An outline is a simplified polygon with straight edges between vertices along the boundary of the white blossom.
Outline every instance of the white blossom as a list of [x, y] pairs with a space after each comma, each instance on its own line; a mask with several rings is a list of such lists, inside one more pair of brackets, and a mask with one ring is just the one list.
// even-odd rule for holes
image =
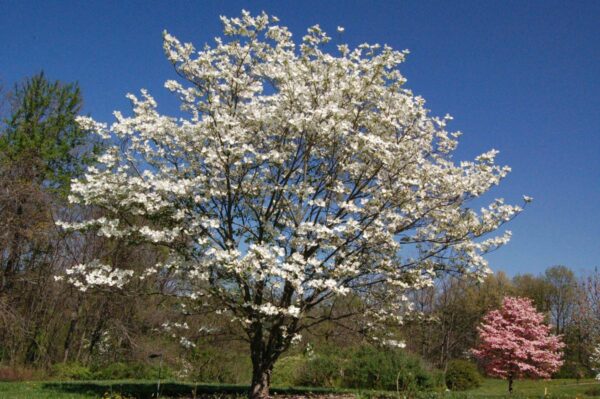
[[99, 286], [103, 286], [121, 288], [133, 274], [132, 270], [114, 268], [96, 260], [86, 264], [79, 264], [67, 269], [65, 273], [69, 282], [84, 291], [90, 287]]

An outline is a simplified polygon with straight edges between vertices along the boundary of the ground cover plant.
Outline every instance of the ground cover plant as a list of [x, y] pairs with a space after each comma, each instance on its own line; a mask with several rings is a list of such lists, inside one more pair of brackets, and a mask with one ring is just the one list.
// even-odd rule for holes
[[449, 390], [456, 391], [462, 391], [476, 388], [480, 386], [482, 382], [482, 378], [474, 363], [464, 360], [454, 360], [449, 362], [445, 374], [445, 383]]

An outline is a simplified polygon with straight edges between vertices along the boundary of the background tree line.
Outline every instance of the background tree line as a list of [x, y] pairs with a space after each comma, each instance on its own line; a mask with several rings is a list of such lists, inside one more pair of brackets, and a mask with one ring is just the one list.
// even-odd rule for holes
[[[207, 381], [247, 382], [251, 368], [245, 347], [236, 341], [236, 332], [211, 314], [209, 302], [205, 314], [184, 314], [170, 299], [169, 275], [137, 282], [126, 293], [110, 289], [81, 291], [57, 278], [68, 267], [93, 259], [100, 259], [113, 266], [126, 265], [130, 269], [156, 263], [164, 254], [147, 247], [132, 247], [91, 234], [66, 234], [56, 227], [54, 220], [79, 220], [82, 214], [101, 216], [102, 211], [91, 207], [75, 207], [68, 203], [70, 181], [92, 165], [99, 146], [95, 138], [82, 131], [74, 121], [81, 112], [83, 100], [78, 85], [49, 81], [42, 73], [24, 81], [3, 94], [0, 136], [0, 364], [11, 369], [25, 367], [77, 378], [90, 377], [93, 370], [113, 369], [109, 377], [126, 377], [137, 369], [132, 364], [147, 366], [150, 354], [159, 352], [176, 375]], [[411, 293], [416, 310], [398, 334], [407, 343], [407, 350], [432, 367], [445, 370], [451, 360], [468, 358], [468, 352], [476, 343], [476, 327], [486, 312], [499, 306], [505, 295], [530, 297], [567, 344], [562, 376], [581, 377], [592, 374], [589, 359], [600, 336], [600, 272], [579, 276], [566, 266], [552, 266], [542, 275], [523, 274], [510, 278], [500, 272], [480, 282], [454, 277], [441, 278], [435, 286]], [[341, 346], [365, 361], [378, 357], [364, 348], [365, 338], [349, 325], [357, 325], [353, 319], [338, 321], [334, 318], [314, 327], [282, 362], [276, 372], [281, 381], [289, 381], [289, 373], [302, 373], [297, 378], [307, 384], [321, 384], [339, 377], [339, 366], [325, 356]], [[164, 326], [167, 321], [178, 322], [188, 330], [198, 332], [185, 341]], [[357, 298], [348, 297], [337, 309], [361, 307]], [[325, 371], [317, 377], [294, 361], [310, 364], [313, 370]], [[415, 362], [389, 359], [414, 369]], [[121, 370], [114, 364], [127, 364]]]
[[560, 265], [550, 267], [541, 275], [521, 274], [510, 278], [501, 272], [491, 275], [481, 283], [451, 277], [440, 281], [436, 286], [413, 293], [417, 313], [404, 327], [408, 348], [439, 368], [445, 369], [450, 360], [467, 357], [468, 350], [476, 344], [477, 334], [475, 328], [481, 321], [482, 316], [488, 311], [498, 307], [505, 296], [531, 297], [538, 311], [547, 315], [547, 320], [553, 327], [556, 334], [561, 334], [566, 345], [565, 362], [560, 374], [566, 377], [584, 377], [592, 374], [589, 360], [599, 336], [600, 320], [598, 310], [599, 302], [600, 275], [597, 270], [585, 276], [578, 276], [568, 267]]
[[117, 292], [82, 292], [56, 279], [67, 267], [91, 257], [101, 256], [116, 264], [123, 262], [130, 264], [141, 263], [158, 254], [138, 249], [125, 248], [92, 235], [67, 236], [54, 225], [56, 218], [71, 219], [82, 213], [99, 213], [97, 209], [69, 207], [67, 199], [71, 179], [82, 173], [92, 163], [98, 147], [96, 140], [81, 130], [75, 122], [75, 117], [81, 112], [82, 98], [78, 85], [49, 81], [42, 73], [16, 85], [13, 91], [3, 91], [3, 115], [0, 133], [0, 361], [4, 364], [46, 369], [57, 362], [73, 362], [85, 364], [96, 362], [112, 362], [134, 357], [139, 352], [145, 352], [144, 345], [151, 332], [144, 329], [160, 319], [160, 303], [155, 297], [142, 300], [134, 297], [126, 297]]

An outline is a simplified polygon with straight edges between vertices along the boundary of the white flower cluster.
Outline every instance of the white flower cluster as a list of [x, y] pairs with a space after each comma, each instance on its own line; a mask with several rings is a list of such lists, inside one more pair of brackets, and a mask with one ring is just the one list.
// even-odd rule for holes
[[390, 339], [388, 339], [383, 341], [383, 345], [392, 348], [405, 348], [405, 343], [401, 341]]
[[81, 290], [84, 291], [91, 287], [111, 287], [120, 288], [124, 286], [133, 275], [133, 271], [125, 269], [118, 269], [102, 263], [97, 260], [84, 264], [79, 264], [67, 269], [65, 273], [68, 281]]

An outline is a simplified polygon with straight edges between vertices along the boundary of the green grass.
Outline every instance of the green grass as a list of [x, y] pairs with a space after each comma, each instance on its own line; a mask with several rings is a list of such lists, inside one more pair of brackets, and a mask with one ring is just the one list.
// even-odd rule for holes
[[[494, 379], [485, 379], [480, 387], [472, 390], [461, 392], [422, 392], [412, 397], [416, 399], [482, 399], [486, 398], [495, 399], [540, 399], [544, 398], [549, 399], [600, 398], [600, 382], [593, 379], [583, 379], [578, 382], [574, 379], [558, 379], [546, 381], [542, 380], [530, 380], [516, 381], [513, 385], [513, 395], [508, 395], [508, 385], [507, 381]], [[358, 396], [372, 397], [383, 396], [382, 393], [372, 393], [365, 391]], [[389, 399], [400, 399], [396, 392], [389, 392], [384, 395]], [[404, 398], [412, 398], [408, 394]]]
[[[546, 389], [549, 396], [556, 397], [564, 396], [565, 398], [586, 397], [595, 397], [593, 396], [584, 396], [585, 392], [593, 388], [600, 389], [600, 383], [593, 379], [585, 379], [578, 382], [573, 379], [557, 379], [548, 381], [540, 380], [528, 380], [516, 381], [513, 386], [515, 395], [534, 398], [543, 398]], [[494, 395], [502, 395], [506, 394], [508, 387], [507, 381], [502, 380], [486, 379], [480, 388], [468, 392], [479, 397], [491, 397]]]
[[[0, 399], [83, 399], [100, 398], [106, 392], [123, 393], [136, 398], [151, 398], [156, 388], [156, 381], [97, 381], [75, 382], [55, 382], [32, 381], [30, 382], [9, 382], [0, 383]], [[544, 398], [544, 388], [547, 388], [548, 398], [582, 398], [600, 397], [600, 383], [592, 379], [582, 380], [578, 383], [574, 380], [569, 379], [547, 381], [515, 381], [513, 399], [534, 398]], [[205, 398], [212, 395], [216, 398], [235, 397], [244, 396], [247, 390], [247, 386], [218, 384], [203, 384], [199, 385], [171, 382], [164, 382], [161, 389], [162, 393], [161, 397], [192, 397], [192, 391], [195, 387], [198, 396]], [[508, 398], [506, 381], [486, 379], [481, 387], [467, 392], [424, 392], [406, 397], [429, 399], [445, 398], [456, 399]], [[360, 398], [380, 398], [399, 399], [396, 392], [385, 392], [350, 390], [340, 390], [309, 388], [272, 388], [273, 393], [292, 394], [320, 393], [327, 394], [335, 393], [354, 394]], [[585, 392], [595, 388], [598, 396], [586, 396]]]
[[84, 394], [66, 393], [58, 391], [43, 389], [43, 383], [39, 382], [0, 382], [0, 398], [5, 399], [71, 399], [94, 398], [95, 396], [86, 395]]
[[[120, 381], [74, 381], [64, 382], [56, 381], [0, 382], [0, 399], [30, 399], [77, 399], [100, 398], [106, 393], [121, 393], [126, 396], [141, 399], [152, 398], [156, 391], [156, 381], [124, 380]], [[192, 398], [194, 390], [201, 397], [213, 396], [220, 399], [246, 396], [249, 386], [241, 385], [217, 384], [196, 384], [162, 381], [161, 386], [161, 398], [165, 397]], [[271, 391], [275, 394], [279, 393], [289, 395], [297, 394], [316, 393], [329, 394], [339, 392], [339, 390], [320, 388], [273, 387]]]
[[69, 393], [58, 390], [50, 389], [46, 388], [44, 382], [33, 381], [31, 382], [0, 382], [0, 398], [5, 399], [73, 399], [94, 398], [99, 395], [80, 393]]

